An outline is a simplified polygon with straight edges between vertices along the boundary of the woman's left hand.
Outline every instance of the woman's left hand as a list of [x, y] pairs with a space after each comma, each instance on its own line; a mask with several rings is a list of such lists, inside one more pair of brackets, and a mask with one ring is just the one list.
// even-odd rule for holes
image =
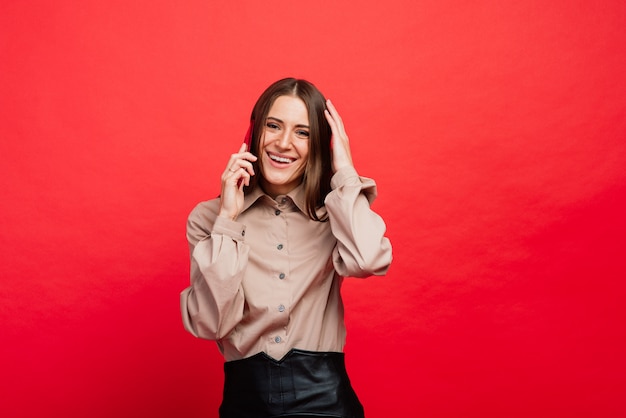
[[348, 166], [353, 166], [348, 137], [346, 133], [342, 120], [336, 109], [329, 99], [327, 100], [325, 114], [327, 120], [331, 128], [332, 133], [331, 144], [332, 159], [333, 171], [336, 172], [342, 168]]

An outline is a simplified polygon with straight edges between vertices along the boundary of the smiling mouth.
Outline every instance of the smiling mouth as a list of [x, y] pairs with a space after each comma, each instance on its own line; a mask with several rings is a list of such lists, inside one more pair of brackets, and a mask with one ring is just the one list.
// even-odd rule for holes
[[276, 155], [271, 153], [268, 153], [269, 158], [274, 161], [283, 164], [289, 164], [294, 162], [296, 160], [294, 159], [293, 159]]

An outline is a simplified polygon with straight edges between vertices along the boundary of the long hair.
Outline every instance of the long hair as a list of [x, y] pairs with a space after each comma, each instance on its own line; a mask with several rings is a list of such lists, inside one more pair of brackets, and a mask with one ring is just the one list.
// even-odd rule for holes
[[[326, 212], [320, 217], [317, 212], [324, 204], [324, 199], [331, 189], [330, 184], [332, 173], [330, 145], [332, 132], [324, 114], [326, 100], [320, 91], [311, 83], [305, 80], [292, 78], [285, 78], [270, 85], [261, 95], [254, 106], [251, 117], [251, 141], [249, 151], [256, 156], [261, 148], [260, 143], [263, 137], [266, 118], [273, 103], [279, 96], [290, 96], [299, 98], [304, 102], [308, 111], [309, 123], [309, 137], [308, 141], [309, 149], [303, 180], [308, 217], [316, 221], [325, 221], [329, 218]], [[258, 176], [262, 174], [258, 166], [260, 159], [252, 165], [257, 176], [252, 176], [249, 186], [243, 190], [246, 194], [258, 187]]]

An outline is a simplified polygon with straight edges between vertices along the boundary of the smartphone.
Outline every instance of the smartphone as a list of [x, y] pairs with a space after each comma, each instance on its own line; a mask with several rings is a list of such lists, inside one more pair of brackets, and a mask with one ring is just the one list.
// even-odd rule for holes
[[252, 137], [254, 125], [254, 120], [251, 120], [249, 126], [249, 127], [244, 139], [244, 143], [246, 144], [246, 150], [250, 152], [251, 147]]

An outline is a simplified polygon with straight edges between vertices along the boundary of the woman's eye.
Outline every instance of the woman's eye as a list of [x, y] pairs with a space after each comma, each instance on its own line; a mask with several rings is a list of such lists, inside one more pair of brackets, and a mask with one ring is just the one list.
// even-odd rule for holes
[[270, 129], [277, 129], [280, 127], [276, 124], [271, 122], [267, 122], [269, 123], [266, 123], [266, 127]]
[[307, 138], [309, 137], [309, 132], [304, 130], [298, 130], [296, 133], [298, 134], [296, 135]]

